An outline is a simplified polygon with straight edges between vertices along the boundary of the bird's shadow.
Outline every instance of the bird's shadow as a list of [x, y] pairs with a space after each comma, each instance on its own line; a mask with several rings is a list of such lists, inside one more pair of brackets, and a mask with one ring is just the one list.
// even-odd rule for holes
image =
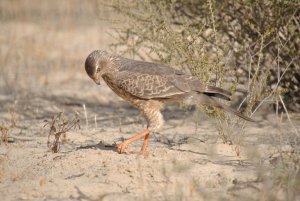
[[84, 145], [76, 148], [76, 150], [89, 149], [93, 149], [108, 150], [112, 151], [117, 152], [116, 145], [116, 143], [108, 143], [101, 141], [99, 143], [95, 144]]
[[207, 156], [207, 153], [193, 151], [191, 150], [186, 150], [178, 148], [174, 148], [170, 146], [169, 149], [172, 150], [180, 152], [186, 152], [199, 155]]

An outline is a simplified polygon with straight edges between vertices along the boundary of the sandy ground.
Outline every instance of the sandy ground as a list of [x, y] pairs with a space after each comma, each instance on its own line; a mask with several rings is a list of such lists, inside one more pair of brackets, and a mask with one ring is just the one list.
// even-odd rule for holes
[[[281, 129], [288, 133], [292, 128], [285, 119], [279, 128], [274, 115], [262, 112], [255, 117], [262, 122], [258, 124], [247, 124], [245, 134], [241, 133], [241, 154], [237, 156], [235, 146], [222, 143], [217, 131], [214, 120], [208, 118], [192, 109], [188, 110], [182, 109], [176, 104], [166, 106], [164, 113], [166, 124], [160, 132], [152, 136], [149, 149], [150, 156], [145, 158], [137, 153], [127, 154], [118, 154], [115, 150], [115, 144], [138, 133], [145, 128], [145, 122], [138, 111], [113, 94], [105, 85], [97, 86], [86, 76], [83, 66], [84, 61], [89, 52], [95, 49], [104, 49], [108, 47], [107, 31], [99, 27], [55, 31], [46, 26], [41, 27], [34, 24], [14, 23], [2, 24], [0, 39], [2, 43], [1, 54], [2, 70], [8, 74], [1, 81], [0, 106], [0, 123], [8, 125], [11, 119], [10, 111], [15, 111], [17, 119], [17, 126], [9, 130], [9, 144], [0, 144], [0, 200], [154, 200], [263, 200], [268, 194], [268, 184], [261, 180], [261, 170], [257, 167], [262, 163], [267, 166], [274, 158], [274, 146], [278, 141], [276, 133]], [[67, 133], [66, 142], [62, 144], [60, 153], [51, 153], [47, 146], [49, 127], [44, 128], [44, 120], [48, 120], [62, 111], [70, 118], [77, 111], [81, 121], [81, 129], [73, 130]], [[15, 70], [19, 70], [22, 80], [18, 80], [18, 87], [13, 84]], [[138, 141], [131, 146], [132, 152], [138, 152], [142, 142]], [[296, 114], [290, 114], [299, 130], [300, 117]], [[26, 66], [19, 69], [10, 68], [18, 61]], [[86, 120], [83, 106], [85, 104], [88, 122]], [[275, 196], [280, 198], [281, 194], [280, 188]]]
[[[136, 153], [128, 154], [119, 154], [115, 151], [114, 144], [137, 133], [144, 128], [145, 122], [139, 115], [138, 111], [120, 100], [105, 86], [90, 88], [94, 84], [88, 80], [75, 80], [84, 87], [79, 90], [71, 90], [67, 88], [77, 88], [73, 85], [65, 85], [64, 90], [56, 89], [48, 91], [47, 94], [41, 93], [29, 94], [21, 99], [0, 95], [1, 110], [0, 117], [9, 120], [10, 116], [5, 108], [14, 108], [17, 114], [17, 127], [10, 130], [9, 136], [13, 142], [0, 146], [0, 160], [1, 164], [0, 179], [0, 188], [1, 200], [171, 200], [238, 200], [247, 198], [256, 200], [262, 197], [264, 186], [259, 180], [256, 165], [248, 150], [252, 150], [261, 159], [268, 162], [272, 157], [271, 134], [277, 131], [270, 123], [274, 116], [270, 115], [258, 125], [248, 125], [243, 140], [241, 155], [237, 156], [233, 145], [223, 144], [219, 138], [213, 121], [200, 116], [199, 121], [195, 121], [195, 112], [176, 109], [176, 105], [167, 106], [164, 113], [167, 120], [166, 124], [159, 134], [152, 138], [149, 149], [151, 154], [147, 159]], [[52, 114], [57, 114], [63, 110], [67, 116], [71, 116], [75, 111], [79, 112], [81, 119], [81, 129], [67, 133], [67, 142], [61, 145], [61, 152], [56, 154], [50, 152], [47, 147], [47, 137], [49, 128], [43, 128], [43, 120], [50, 119]], [[141, 142], [132, 144], [131, 150], [137, 152], [140, 148]], [[82, 103], [86, 105], [89, 123], [86, 124]], [[95, 114], [97, 118], [95, 123]]]

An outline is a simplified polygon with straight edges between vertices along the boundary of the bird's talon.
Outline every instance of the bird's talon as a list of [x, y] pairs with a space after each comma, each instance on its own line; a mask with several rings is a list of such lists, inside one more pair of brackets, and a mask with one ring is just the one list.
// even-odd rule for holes
[[125, 153], [129, 153], [129, 144], [128, 144], [124, 142], [123, 143], [117, 144], [117, 150], [119, 154]]

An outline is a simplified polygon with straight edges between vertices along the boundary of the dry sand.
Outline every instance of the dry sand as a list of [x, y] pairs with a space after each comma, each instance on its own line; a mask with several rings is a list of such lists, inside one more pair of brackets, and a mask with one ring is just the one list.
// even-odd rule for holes
[[[191, 113], [173, 109], [176, 105], [168, 106], [164, 113], [167, 120], [166, 124], [159, 134], [152, 138], [149, 149], [151, 154], [147, 159], [137, 153], [127, 154], [118, 154], [115, 150], [114, 144], [142, 130], [146, 124], [139, 116], [138, 111], [121, 101], [105, 85], [93, 90], [56, 90], [50, 91], [46, 94], [31, 94], [21, 99], [14, 99], [10, 96], [1, 95], [0, 100], [2, 108], [14, 108], [17, 114], [17, 127], [12, 129], [9, 134], [12, 143], [0, 145], [1, 177], [0, 189], [1, 200], [157, 200], [208, 200], [221, 199], [239, 200], [247, 197], [256, 199], [260, 197], [263, 188], [262, 183], [258, 181], [258, 173], [254, 162], [249, 159], [248, 147], [254, 146], [258, 149], [256, 155], [264, 159], [271, 157], [272, 151], [271, 147], [268, 143], [266, 130], [270, 133], [274, 132], [266, 120], [260, 125], [249, 125], [243, 143], [241, 155], [237, 157], [233, 145], [223, 144], [219, 138], [213, 121], [201, 116], [197, 126]], [[80, 113], [82, 129], [67, 133], [67, 142], [61, 145], [61, 152], [56, 154], [50, 152], [47, 147], [47, 136], [49, 128], [43, 128], [43, 119], [50, 119], [51, 114], [56, 114], [63, 110], [68, 117], [75, 111]], [[82, 104], [86, 105], [89, 122], [86, 126]], [[142, 141], [132, 144], [131, 150], [137, 152], [140, 148]], [[1, 118], [8, 119], [10, 114], [2, 109], [0, 114]], [[90, 86], [94, 84], [87, 79], [86, 83], [82, 81], [82, 85]], [[97, 127], [93, 119], [97, 114]], [[102, 97], [107, 97], [106, 101], [101, 101]]]

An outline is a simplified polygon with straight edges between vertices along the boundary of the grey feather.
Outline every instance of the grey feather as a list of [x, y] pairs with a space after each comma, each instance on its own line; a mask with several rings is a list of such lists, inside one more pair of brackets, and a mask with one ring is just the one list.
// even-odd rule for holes
[[222, 98], [226, 100], [230, 100], [231, 93], [227, 91], [217, 87], [204, 85], [196, 78], [192, 76], [187, 75], [180, 71], [165, 65], [157, 64], [148, 62], [131, 60], [122, 57], [118, 57], [117, 63], [119, 67], [119, 73], [117, 77], [118, 82], [122, 88], [130, 93], [135, 96], [145, 99], [153, 99], [170, 98], [193, 91], [201, 93], [205, 93], [211, 96], [214, 96]]
[[244, 115], [240, 112], [224, 104], [217, 100], [213, 97], [211, 97], [205, 94], [193, 93], [191, 93], [182, 100], [187, 104], [201, 104], [214, 107], [219, 108], [236, 115], [245, 120], [253, 122], [258, 122], [248, 117]]

